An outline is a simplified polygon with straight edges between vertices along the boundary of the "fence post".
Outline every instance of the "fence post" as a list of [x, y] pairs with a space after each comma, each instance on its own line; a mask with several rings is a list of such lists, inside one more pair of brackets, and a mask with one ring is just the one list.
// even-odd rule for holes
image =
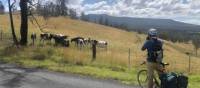
[[2, 39], [3, 35], [3, 30], [1, 30], [0, 36], [0, 40], [3, 40], [3, 37]]
[[189, 53], [189, 74], [191, 71], [191, 57]]
[[190, 74], [191, 70], [191, 54], [188, 52], [186, 52], [186, 56], [187, 54], [189, 58], [188, 65], [188, 71]]
[[130, 59], [131, 49], [129, 47], [128, 58], [128, 66], [130, 72], [131, 66], [131, 60]]
[[174, 67], [173, 69], [176, 71], [177, 71], [176, 64], [177, 66], [176, 59], [174, 62], [173, 68]]
[[94, 43], [92, 43], [92, 61], [95, 61], [96, 59], [96, 42]]

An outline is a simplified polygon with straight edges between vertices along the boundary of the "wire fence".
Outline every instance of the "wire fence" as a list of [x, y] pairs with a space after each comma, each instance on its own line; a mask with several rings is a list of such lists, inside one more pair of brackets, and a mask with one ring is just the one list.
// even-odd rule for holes
[[2, 31], [4, 30], [0, 30], [0, 41], [11, 40], [12, 40], [12, 36], [11, 33], [6, 33]]
[[[134, 48], [129, 48], [121, 50], [110, 50], [109, 46], [110, 47], [114, 47], [111, 45], [109, 45], [108, 49], [105, 49], [97, 48], [97, 55], [96, 61], [98, 62], [110, 64], [110, 66], [115, 66], [119, 65], [128, 68], [130, 71], [132, 68], [141, 69], [139, 64], [143, 61], [145, 61], [146, 60], [141, 58], [145, 57], [137, 54], [141, 52], [136, 52]], [[182, 72], [189, 73], [200, 73], [200, 68], [199, 63], [200, 60], [197, 60], [192, 57], [194, 56], [189, 56], [188, 54], [188, 58], [182, 58], [184, 59], [180, 61], [176, 60], [168, 60], [169, 64], [170, 62], [169, 70], [172, 71]], [[88, 49], [78, 50], [78, 49], [73, 51], [74, 53], [78, 53], [75, 55], [71, 55], [72, 59], [77, 60], [79, 60], [84, 57], [87, 58], [87, 61], [90, 61], [90, 58], [92, 61], [92, 51], [90, 46]], [[12, 41], [12, 38], [11, 33], [6, 33], [1, 30], [0, 31], [0, 43], [3, 42]], [[63, 63], [66, 61], [64, 57], [59, 63], [61, 67], [64, 66], [64, 67], [67, 66]], [[76, 61], [75, 60], [76, 64], [81, 64]], [[113, 52], [113, 51], [117, 51], [118, 52]], [[75, 47], [71, 48], [72, 49]], [[84, 54], [86, 55], [81, 55]], [[38, 64], [40, 64], [39, 62]], [[67, 50], [66, 51], [67, 53]]]

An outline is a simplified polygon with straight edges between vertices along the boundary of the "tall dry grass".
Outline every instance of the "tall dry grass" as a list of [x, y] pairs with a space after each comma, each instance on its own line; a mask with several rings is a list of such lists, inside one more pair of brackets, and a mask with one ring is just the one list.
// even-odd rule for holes
[[[46, 21], [41, 17], [37, 17], [39, 23], [43, 25], [47, 23], [45, 30], [46, 31], [53, 33], [60, 33], [71, 36], [69, 37], [71, 38], [77, 36], [82, 36], [86, 38], [89, 38], [108, 41], [109, 42], [108, 49], [107, 51], [103, 49], [98, 48], [97, 51], [97, 57], [95, 62], [91, 63], [91, 59], [92, 57], [90, 48], [86, 48], [81, 51], [72, 45], [72, 47], [68, 48], [58, 48], [54, 47], [53, 50], [61, 54], [57, 56], [59, 56], [65, 61], [70, 63], [83, 65], [86, 64], [88, 65], [93, 64], [107, 66], [118, 66], [127, 67], [129, 62], [128, 61], [128, 51], [130, 47], [131, 51], [131, 66], [134, 67], [139, 67], [140, 62], [144, 61], [146, 57], [146, 52], [143, 52], [139, 49], [143, 46], [142, 45], [145, 40], [146, 35], [140, 34], [133, 32], [129, 32], [110, 27], [105, 26], [92, 23], [85, 22], [78, 20], [72, 20], [66, 17], [62, 17], [50, 18], [50, 19]], [[184, 53], [187, 52], [192, 52], [192, 49], [190, 49], [194, 47], [190, 44], [176, 43], [172, 43], [168, 41], [165, 41], [164, 48], [164, 59], [165, 61], [170, 63], [169, 69], [172, 71], [188, 72], [188, 56]], [[7, 15], [0, 15], [0, 28], [1, 28], [6, 32], [10, 32], [9, 23], [9, 19]], [[200, 73], [200, 61], [199, 57], [192, 57], [192, 72], [195, 73]], [[19, 16], [15, 15], [14, 18], [16, 31], [19, 38], [20, 19]], [[30, 35], [33, 31], [39, 35], [41, 32], [38, 28], [29, 22], [29, 33]]]

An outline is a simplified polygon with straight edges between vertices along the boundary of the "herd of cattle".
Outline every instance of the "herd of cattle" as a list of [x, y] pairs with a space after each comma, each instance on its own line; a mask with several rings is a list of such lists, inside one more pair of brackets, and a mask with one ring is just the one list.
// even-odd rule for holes
[[[50, 43], [53, 39], [55, 42], [56, 47], [58, 45], [60, 45], [65, 47], [69, 47], [70, 45], [70, 43], [75, 43], [76, 46], [81, 48], [87, 45], [92, 46], [90, 45], [94, 44], [98, 47], [103, 48], [107, 48], [108, 44], [108, 42], [106, 41], [102, 41], [89, 38], [77, 37], [76, 37], [69, 39], [69, 36], [68, 36], [61, 34], [55, 34], [47, 33], [43, 33], [41, 34], [40, 35], [40, 42], [50, 41]], [[36, 40], [36, 35], [37, 34], [33, 33], [31, 34], [31, 38], [33, 41]]]

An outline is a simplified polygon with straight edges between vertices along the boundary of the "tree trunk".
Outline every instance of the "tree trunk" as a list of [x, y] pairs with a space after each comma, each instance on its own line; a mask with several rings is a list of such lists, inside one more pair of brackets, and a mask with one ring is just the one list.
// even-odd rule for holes
[[21, 15], [21, 26], [20, 30], [21, 38], [20, 43], [22, 46], [26, 46], [28, 42], [28, 8], [27, 1], [29, 0], [20, 0]]
[[8, 0], [9, 8], [9, 9], [10, 22], [12, 33], [14, 44], [18, 46], [18, 42], [15, 32], [14, 26], [12, 13], [10, 0]]

